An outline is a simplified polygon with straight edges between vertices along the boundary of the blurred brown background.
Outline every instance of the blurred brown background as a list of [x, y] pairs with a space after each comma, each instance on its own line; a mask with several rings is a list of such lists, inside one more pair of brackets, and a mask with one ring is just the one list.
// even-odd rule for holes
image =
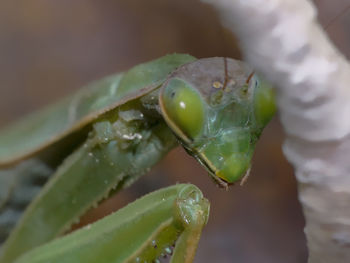
[[[57, 100], [91, 81], [112, 73], [124, 70], [139, 63], [173, 52], [186, 52], [198, 57], [225, 56], [236, 58], [240, 56], [234, 37], [221, 26], [217, 14], [208, 6], [200, 3], [196, 0], [113, 0], [100, 1], [86, 0], [48, 0], [20, 1], [2, 0], [0, 4], [0, 127], [29, 112]], [[171, 152], [159, 166], [149, 175], [116, 198], [104, 204], [102, 213], [91, 212], [89, 217], [95, 218], [119, 207], [152, 190], [178, 182], [192, 182], [201, 188], [212, 204], [210, 221], [205, 229], [195, 262], [286, 263], [304, 263], [308, 259], [303, 231], [304, 221], [297, 197], [296, 183], [291, 169], [281, 152], [283, 133], [276, 117], [265, 131], [258, 145], [250, 178], [244, 187], [234, 186], [227, 192], [216, 187], [203, 169], [181, 149]], [[328, 32], [337, 45], [345, 54], [350, 55], [350, 38], [346, 27], [350, 22], [350, 11], [327, 26]], [[320, 18], [323, 25], [328, 25], [350, 2], [345, 0], [320, 0], [315, 2], [319, 6]], [[88, 221], [86, 216], [82, 222]]]

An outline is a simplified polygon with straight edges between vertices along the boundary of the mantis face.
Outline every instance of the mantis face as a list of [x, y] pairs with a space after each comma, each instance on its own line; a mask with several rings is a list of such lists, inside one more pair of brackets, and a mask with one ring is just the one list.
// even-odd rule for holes
[[252, 69], [242, 62], [224, 58], [213, 58], [209, 59], [202, 59], [185, 65], [176, 70], [163, 85], [160, 96], [160, 106], [164, 118], [186, 150], [202, 164], [206, 167], [209, 173], [220, 185], [225, 187], [229, 184], [238, 181], [249, 172], [251, 158], [258, 138], [264, 127], [272, 117], [275, 112], [274, 96], [273, 90], [259, 79]]

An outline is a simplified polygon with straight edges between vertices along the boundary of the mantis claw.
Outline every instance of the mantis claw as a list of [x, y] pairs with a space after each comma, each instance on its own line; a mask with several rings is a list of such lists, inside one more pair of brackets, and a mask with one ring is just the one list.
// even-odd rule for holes
[[208, 220], [210, 205], [207, 199], [204, 199], [202, 193], [195, 189], [185, 189], [181, 197], [176, 200], [177, 209], [174, 211], [178, 212], [176, 216], [180, 222], [181, 221], [184, 226], [186, 226], [180, 236], [175, 247], [173, 256], [170, 263], [178, 263], [183, 262], [189, 263], [193, 261], [200, 237], [201, 235], [202, 229], [206, 224]]

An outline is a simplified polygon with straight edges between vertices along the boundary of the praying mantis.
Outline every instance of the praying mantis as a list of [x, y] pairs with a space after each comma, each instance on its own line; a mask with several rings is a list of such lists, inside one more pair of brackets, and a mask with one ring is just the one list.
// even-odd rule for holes
[[199, 59], [183, 54], [172, 54], [137, 66], [124, 73], [116, 74], [95, 82], [71, 96], [45, 110], [33, 114], [0, 132], [0, 196], [0, 238], [6, 240], [0, 250], [0, 263], [79, 262], [159, 262], [160, 256], [171, 255], [171, 262], [176, 263], [193, 261], [202, 230], [209, 217], [209, 203], [198, 188], [190, 184], [178, 184], [151, 193], [99, 221], [67, 235], [62, 236], [81, 215], [104, 199], [129, 186], [141, 176], [145, 174], [173, 148], [179, 144], [205, 168], [213, 180], [220, 186], [226, 188], [235, 182], [244, 182], [248, 174], [255, 145], [263, 129], [275, 113], [274, 93], [270, 86], [260, 79], [249, 66], [242, 62], [227, 58], [213, 58]]

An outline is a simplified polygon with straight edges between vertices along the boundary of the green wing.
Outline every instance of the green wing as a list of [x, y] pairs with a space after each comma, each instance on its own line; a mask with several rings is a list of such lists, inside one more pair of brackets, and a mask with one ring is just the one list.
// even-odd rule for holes
[[[45, 110], [34, 113], [28, 116], [22, 120], [3, 130], [0, 134], [0, 167], [10, 165], [46, 149], [65, 138], [75, 135], [85, 127], [106, 112], [119, 106], [128, 101], [141, 96], [149, 92], [160, 85], [169, 73], [182, 64], [195, 60], [192, 56], [180, 54], [172, 54], [160, 58], [147, 63], [141, 64], [133, 68], [124, 74], [116, 74], [93, 83], [69, 97], [54, 105], [49, 107]], [[54, 145], [49, 152], [55, 154], [63, 149]], [[79, 134], [78, 143], [81, 142], [81, 134]]]

